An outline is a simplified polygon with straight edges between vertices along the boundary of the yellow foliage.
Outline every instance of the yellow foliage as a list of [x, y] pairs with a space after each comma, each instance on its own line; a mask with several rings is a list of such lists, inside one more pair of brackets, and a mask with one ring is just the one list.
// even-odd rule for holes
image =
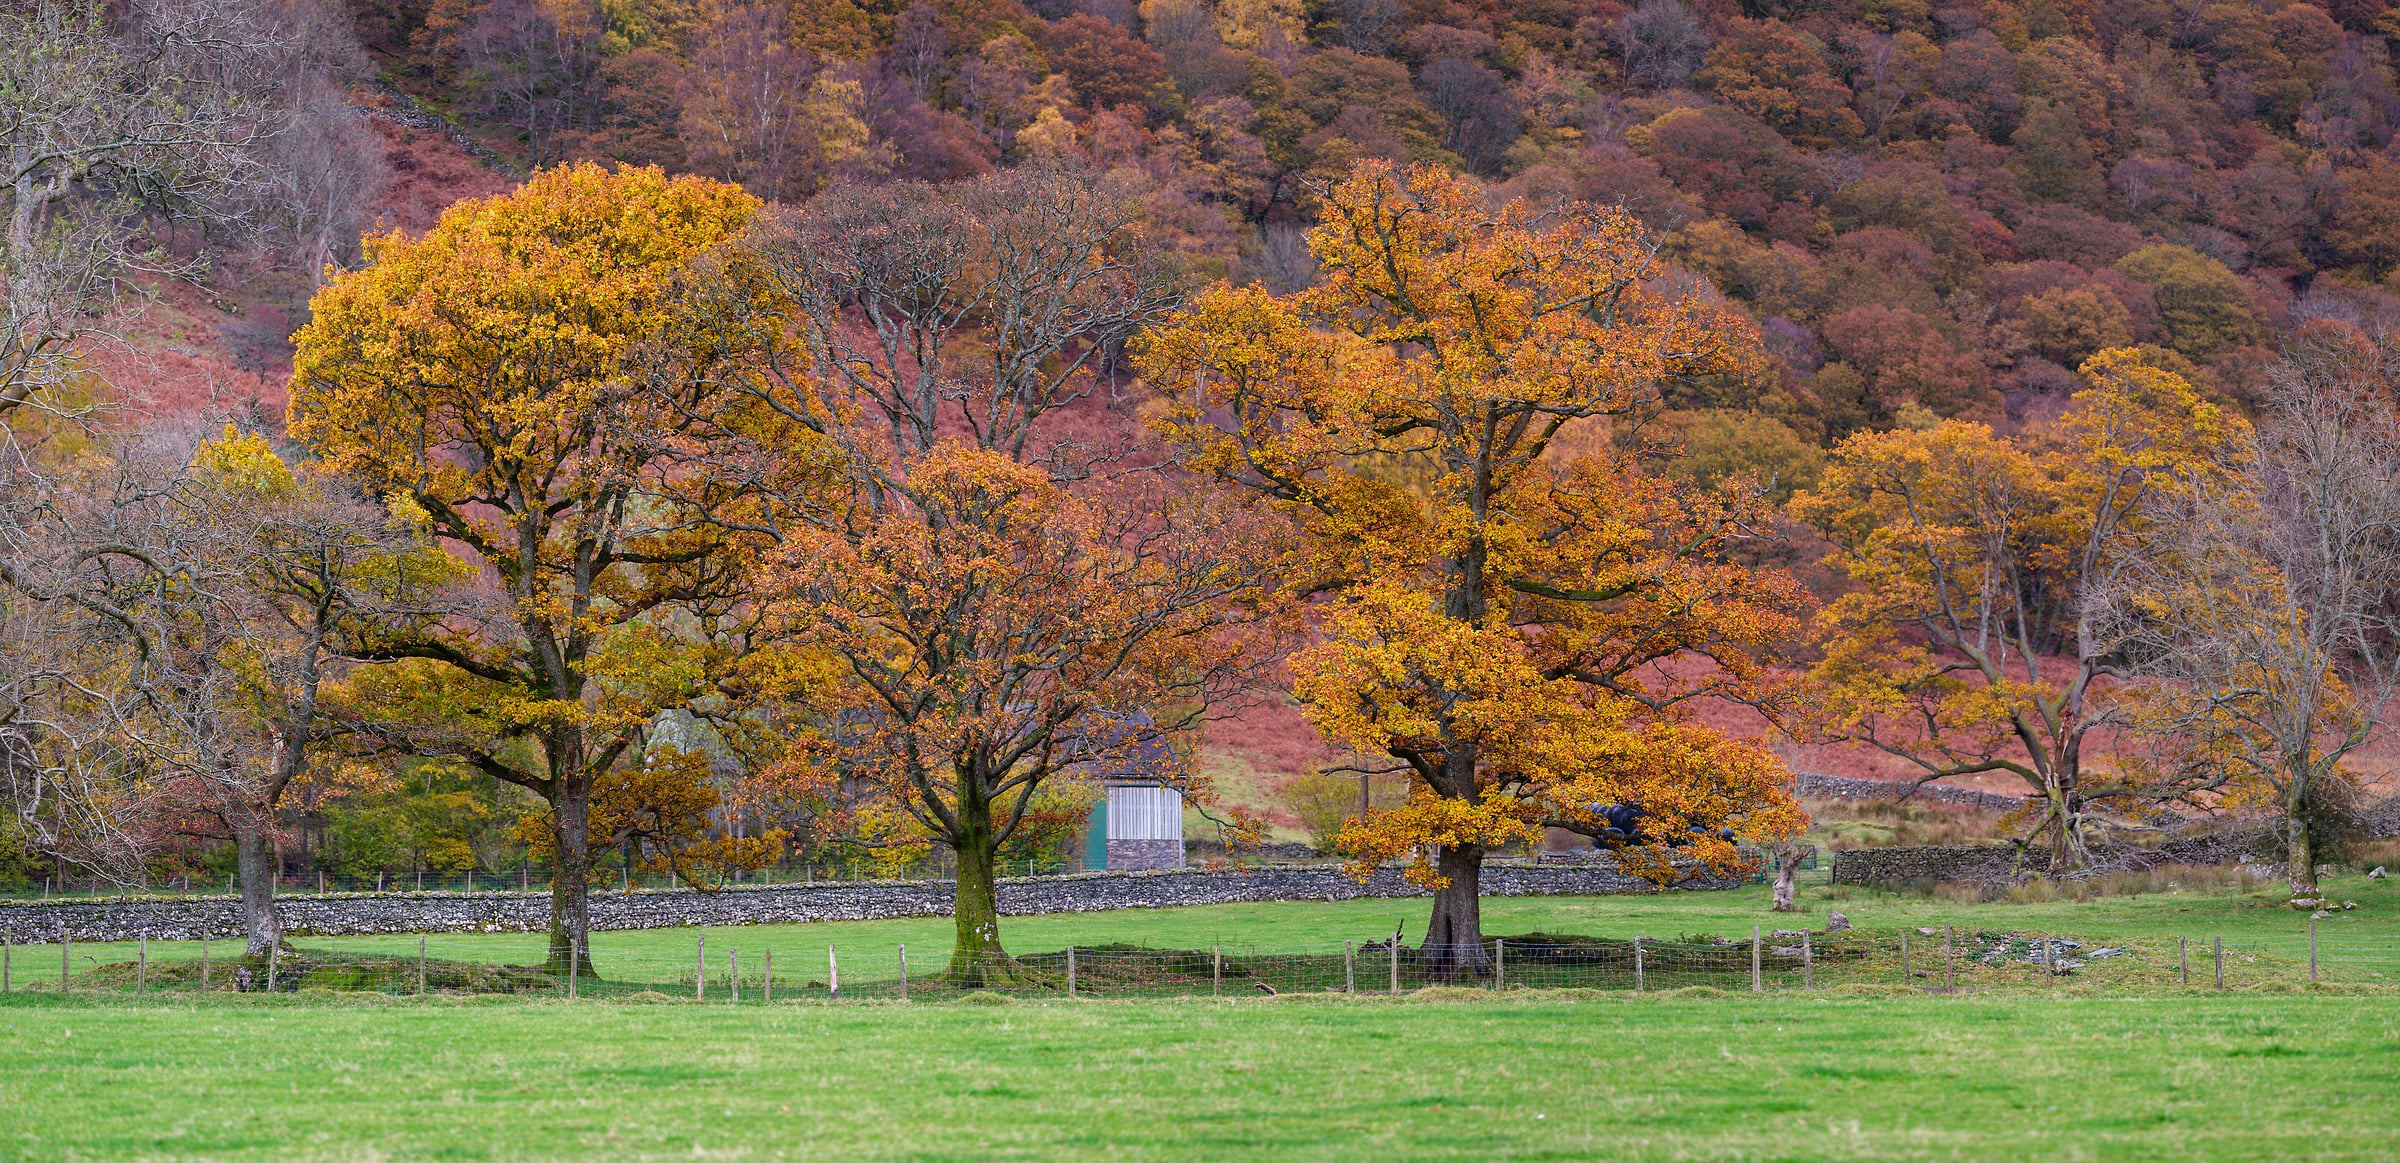
[[[1495, 208], [1481, 185], [1430, 167], [1406, 172], [1368, 162], [1331, 193], [1310, 243], [1326, 274], [1319, 286], [1287, 296], [1221, 284], [1201, 294], [1181, 320], [1151, 335], [1138, 358], [1145, 375], [1179, 393], [1161, 424], [1193, 467], [1275, 498], [1306, 527], [1309, 547], [1288, 575], [1294, 591], [1332, 593], [1323, 641], [1293, 660], [1298, 693], [1312, 721], [1336, 742], [1410, 766], [1419, 790], [1407, 806], [1350, 826], [1340, 840], [1364, 868], [1429, 844], [1479, 850], [1534, 835], [1545, 821], [1590, 828], [1595, 803], [1638, 803], [1661, 818], [1771, 840], [1803, 824], [1774, 758], [1691, 722], [1681, 707], [1704, 694], [1771, 700], [1772, 682], [1754, 653], [1793, 636], [1808, 595], [1789, 575], [1731, 564], [1723, 550], [1764, 517], [1763, 498], [1740, 483], [1705, 492], [1649, 476], [1624, 457], [1548, 455], [1569, 424], [1654, 408], [1661, 380], [1738, 373], [1756, 361], [1755, 337], [1739, 316], [1708, 296], [1670, 292], [1636, 223], [1620, 210], [1578, 205], [1547, 215], [1514, 201]], [[1708, 663], [1669, 671], [1657, 662], [1702, 653]], [[1713, 862], [1734, 859], [1722, 845], [1694, 851]], [[1420, 860], [1410, 874], [1422, 884], [1439, 875]]]
[[2102, 682], [2112, 644], [2093, 637], [2081, 601], [2085, 586], [2124, 559], [2161, 501], [2189, 482], [2219, 472], [2244, 423], [2203, 399], [2189, 383], [2130, 349], [2112, 349], [2086, 362], [2075, 408], [2053, 425], [2011, 441], [1978, 424], [1947, 420], [1928, 429], [1859, 433], [1837, 447], [1817, 489], [1793, 498], [1792, 513], [1818, 526], [1838, 547], [1829, 560], [1856, 584], [1821, 612], [1815, 629], [1825, 655], [1807, 683], [1808, 728], [1820, 738], [1864, 743], [1909, 760], [1927, 775], [2007, 770], [2048, 802], [2039, 824], [2067, 846], [2085, 793], [2086, 739], [2115, 713]]

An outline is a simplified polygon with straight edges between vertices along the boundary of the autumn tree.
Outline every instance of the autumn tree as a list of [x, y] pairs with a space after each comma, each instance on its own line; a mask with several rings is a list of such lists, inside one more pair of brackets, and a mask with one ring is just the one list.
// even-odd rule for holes
[[1193, 467], [1267, 498], [1304, 524], [1309, 548], [1289, 569], [1293, 588], [1327, 595], [1323, 640], [1295, 659], [1299, 699], [1328, 737], [1408, 771], [1415, 789], [1407, 805], [1357, 821], [1341, 837], [1359, 869], [1419, 851], [1408, 876], [1436, 892], [1424, 949], [1436, 977], [1472, 976], [1486, 969], [1478, 895], [1484, 853], [1557, 824], [1599, 835], [1602, 805], [1639, 807], [1651, 845], [1627, 854], [1637, 868], [1668, 876], [1667, 844], [1686, 838], [1691, 854], [1721, 869], [1738, 861], [1720, 828], [1761, 840], [1793, 831], [1803, 822], [1771, 754], [1698, 723], [1686, 710], [1698, 696], [1759, 697], [1767, 677], [1752, 652], [1793, 635], [1807, 596], [1789, 576], [1729, 564], [1724, 551], [1764, 514], [1754, 490], [1682, 490], [1620, 458], [1551, 456], [1562, 429], [1655, 406], [1666, 382], [1740, 371], [1753, 338], [1737, 319], [1706, 297], [1672, 294], [1647, 242], [1624, 212], [1578, 204], [1545, 216], [1516, 201], [1494, 209], [1481, 185], [1425, 167], [1404, 173], [1370, 162], [1331, 192], [1310, 244], [1326, 275], [1317, 287], [1285, 296], [1220, 284], [1150, 339], [1139, 366], [1177, 397], [1167, 428]]
[[2242, 281], [2219, 261], [2185, 247], [2156, 244], [2136, 251], [2117, 261], [2116, 270], [2152, 287], [2173, 348], [2192, 359], [2205, 359], [2230, 347], [2259, 342], [2263, 334]]
[[2381, 721], [2400, 688], [2400, 620], [2393, 603], [2400, 586], [2400, 424], [2390, 393], [2394, 373], [2386, 349], [2345, 325], [2320, 322], [2313, 325], [2274, 373], [2270, 398], [2256, 429], [2229, 449], [2228, 472], [2200, 471], [2150, 531], [2147, 554], [2092, 603], [2103, 624], [2129, 641], [2140, 672], [2159, 679], [2134, 726], [2152, 734], [2171, 790], [2235, 806], [2264, 806], [2281, 822], [2291, 896], [2314, 907], [2328, 832], [2357, 792], [2356, 755], [2382, 737]]
[[1825, 67], [1826, 47], [1812, 36], [1780, 21], [1736, 19], [1728, 29], [1726, 37], [1710, 50], [1696, 80], [1736, 107], [1764, 121], [1797, 142], [1814, 146], [1837, 146], [1857, 141], [1866, 130], [1850, 105], [1853, 93]]
[[789, 16], [782, 5], [732, 4], [712, 7], [686, 73], [679, 128], [693, 168], [743, 185], [750, 193], [769, 200], [797, 199], [812, 191], [831, 171], [860, 159], [867, 149], [868, 129], [856, 114], [863, 99], [856, 82], [818, 71], [807, 53], [790, 43]]
[[[792, 753], [788, 768], [848, 797], [850, 825], [880, 820], [868, 843], [930, 838], [956, 853], [954, 974], [969, 984], [1015, 973], [998, 936], [995, 856], [1036, 814], [1048, 784], [1189, 733], [1263, 655], [1240, 629], [1274, 555], [1245, 542], [1251, 519], [1211, 497], [1186, 495], [1135, 449], [1129, 423], [1107, 407], [1105, 364], [1128, 336], [1163, 317], [1175, 294], [1171, 269], [1144, 236], [1137, 200], [1104, 177], [1040, 164], [958, 185], [839, 188], [763, 225], [719, 277], [723, 286], [768, 285], [781, 304], [767, 310], [738, 288], [701, 311], [748, 360], [733, 403], [708, 414], [679, 453], [778, 500], [758, 511], [756, 530], [774, 541], [759, 582], [770, 636], [830, 665], [832, 677], [814, 696], [830, 721]], [[1206, 790], [1193, 773], [1159, 772], [1200, 799]]]
[[2128, 789], [2090, 779], [2096, 735], [2121, 720], [2100, 686], [2125, 667], [2122, 639], [2102, 632], [2084, 597], [2131, 562], [2179, 478], [2211, 465], [2242, 426], [2178, 377], [2121, 348], [2101, 353], [2082, 368], [2089, 385], [2055, 429], [2012, 442], [1980, 424], [1950, 420], [1930, 429], [1858, 433], [1835, 448], [1818, 489], [1794, 498], [1791, 511], [1816, 525], [1838, 548], [1829, 559], [1855, 586], [1819, 612], [1816, 628], [1825, 652], [1807, 688], [1808, 725], [1822, 738], [1865, 745], [1909, 762], [1922, 781], [1987, 772], [2008, 772], [2023, 780], [2039, 808], [2029, 827], [2047, 840], [2058, 868], [2085, 858], [2085, 818], [2093, 799]]
[[715, 390], [711, 340], [677, 311], [679, 280], [753, 221], [760, 203], [731, 185], [581, 164], [542, 172], [511, 194], [453, 204], [421, 239], [393, 233], [370, 240], [365, 268], [334, 280], [312, 302], [312, 322], [297, 335], [289, 428], [333, 470], [354, 475], [489, 572], [494, 590], [482, 617], [367, 645], [368, 656], [396, 662], [375, 679], [419, 754], [446, 755], [540, 795], [549, 805], [553, 864], [550, 960], [561, 970], [585, 946], [593, 796], [608, 772], [638, 757], [644, 729], [660, 714], [708, 699], [731, 656], [726, 620], [742, 596], [733, 540], [701, 522], [654, 442], [692, 424], [677, 407]]
[[25, 595], [46, 608], [38, 638], [19, 657], [40, 675], [17, 684], [20, 711], [47, 728], [31, 745], [50, 781], [48, 843], [139, 883], [143, 862], [183, 833], [210, 832], [233, 840], [248, 947], [262, 957], [281, 937], [272, 901], [283, 837], [276, 815], [284, 793], [311, 770], [320, 743], [356, 730], [327, 711], [347, 644], [428, 618], [428, 597], [459, 578], [460, 563], [337, 482], [295, 473], [263, 438], [230, 432], [197, 445], [120, 440], [59, 470], [48, 496], [4, 515], [9, 539], [47, 549]]

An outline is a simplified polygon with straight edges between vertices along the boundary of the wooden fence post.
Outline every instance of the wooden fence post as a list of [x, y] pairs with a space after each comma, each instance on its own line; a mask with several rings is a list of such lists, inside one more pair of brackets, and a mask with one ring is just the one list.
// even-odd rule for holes
[[1633, 941], [1634, 991], [1638, 993], [1645, 991], [1645, 966], [1643, 938], [1637, 934]]
[[1493, 989], [1497, 991], [1505, 987], [1505, 939], [1495, 938], [1495, 956], [1494, 967], [1495, 971]]
[[1395, 997], [1400, 993], [1399, 936], [1395, 934], [1389, 950], [1389, 993]]
[[11, 992], [11, 963], [13, 959], [13, 929], [0, 930], [0, 994]]
[[1761, 927], [1754, 924], [1753, 939], [1751, 944], [1752, 962], [1752, 988], [1754, 993], [1763, 993], [1762, 952]]
[[1212, 996], [1221, 996], [1222, 970], [1221, 945], [1212, 945]]
[[728, 953], [729, 977], [730, 1000], [736, 1003], [740, 1002], [738, 948], [729, 946]]
[[2217, 936], [2214, 940], [2214, 960], [2216, 987], [2219, 991], [2225, 988], [2225, 982], [2222, 938]]
[[[147, 961], [146, 948], [146, 929], [137, 935], [137, 996], [146, 996]], [[2313, 951], [2312, 953], [2312, 981], [2313, 979]], [[2313, 948], [2313, 921], [2312, 923], [2312, 950]]]
[[2313, 984], [2319, 982], [2317, 927], [2317, 922], [2312, 918], [2309, 922], [2308, 932], [2309, 948], [2309, 961], [2310, 979]]
[[270, 944], [270, 960], [267, 987], [268, 992], [275, 992], [278, 984], [280, 939]]
[[419, 953], [417, 969], [416, 992], [420, 996], [427, 992], [427, 946], [426, 939], [421, 936], [419, 943]]
[[1803, 978], [1803, 986], [1804, 990], [1813, 988], [1813, 955], [1810, 933], [1804, 930], [1802, 934]]
[[579, 997], [579, 969], [583, 954], [582, 942], [570, 941], [570, 968], [567, 995], [571, 1001]]
[[204, 923], [200, 935], [202, 958], [198, 992], [208, 992], [210, 985], [210, 943]]
[[829, 986], [829, 1000], [838, 1000], [839, 986], [838, 964], [834, 947], [829, 943], [828, 948]]
[[1355, 956], [1355, 947], [1353, 941], [1345, 940], [1345, 993], [1355, 995], [1356, 991]]
[[1073, 999], [1076, 995], [1077, 959], [1075, 946], [1070, 945], [1067, 950], [1066, 981], [1066, 998]]
[[898, 957], [900, 996], [900, 1000], [907, 1001], [909, 994], [909, 983], [905, 944], [898, 945]]
[[1908, 932], [1904, 929], [1901, 934], [1901, 957], [1902, 985], [1907, 986], [1913, 986], [1913, 979], [1910, 963], [1910, 944]]
[[772, 964], [772, 952], [770, 948], [763, 955], [762, 1003], [771, 1004], [773, 975]]
[[697, 936], [696, 951], [695, 1000], [705, 1000], [705, 931]]

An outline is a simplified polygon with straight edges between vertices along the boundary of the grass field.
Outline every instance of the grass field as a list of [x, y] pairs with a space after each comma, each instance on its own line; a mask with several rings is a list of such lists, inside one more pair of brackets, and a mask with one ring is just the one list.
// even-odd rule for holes
[[[1486, 934], [1550, 933], [1608, 937], [1748, 936], [1753, 927], [1824, 927], [1828, 912], [1839, 911], [1862, 930], [1892, 930], [1953, 924], [2111, 940], [2298, 940], [2306, 931], [2306, 917], [2283, 906], [2276, 884], [2248, 891], [2206, 885], [2077, 901], [1963, 903], [1920, 895], [1875, 892], [1819, 882], [1802, 886], [1799, 916], [1771, 914], [1764, 885], [1719, 892], [1587, 897], [1492, 897], [1483, 901]], [[1387, 939], [1397, 926], [1411, 944], [1422, 934], [1428, 906], [1421, 898], [1330, 902], [1282, 902], [1002, 918], [1002, 938], [1011, 951], [1028, 952], [1114, 942], [1176, 948], [1282, 949]], [[822, 958], [826, 945], [881, 954], [905, 943], [914, 958], [939, 958], [950, 946], [954, 927], [946, 916], [882, 921], [746, 926], [707, 930], [709, 947]], [[2391, 939], [2400, 957], [2400, 881], [2329, 876], [2323, 891], [2361, 906], [2329, 918], [2320, 925], [2328, 942]], [[593, 956], [660, 959], [690, 956], [700, 932], [692, 927], [593, 933]], [[536, 933], [436, 934], [429, 940], [445, 955], [484, 961], [538, 961], [544, 939]], [[414, 954], [415, 935], [297, 939], [306, 947], [362, 953]], [[19, 948], [12, 971], [19, 982], [55, 981], [59, 971], [54, 945]], [[78, 970], [135, 956], [131, 942], [75, 945]], [[151, 942], [148, 956], [167, 961], [199, 957], [197, 942]]]
[[1522, 995], [1498, 1001], [1276, 1001], [726, 1007], [538, 1002], [244, 998], [196, 1006], [15, 999], [0, 1006], [0, 1156], [28, 1159], [528, 1159], [540, 1158], [879, 1159], [2380, 1159], [2400, 1132], [2400, 1017], [2384, 998], [2259, 997], [1830, 999], [1606, 997], [1565, 1002]]
[[[2159, 964], [2138, 991], [2030, 984], [1954, 997], [1847, 996], [1861, 987], [1734, 997], [1431, 990], [1397, 999], [1312, 995], [1234, 1000], [915, 1002], [724, 1004], [287, 995], [0, 997], [0, 1159], [1092, 1158], [1139, 1159], [2385, 1159], [2400, 1133], [2400, 1009], [2385, 976], [2369, 995], [2317, 995], [2287, 955], [2276, 977], [2230, 993], [2176, 988]], [[1811, 884], [1800, 919], [1766, 912], [1764, 890], [1595, 898], [1488, 899], [1487, 932], [1672, 937], [1822, 923], [1837, 908], [1863, 928], [1887, 931], [1948, 924], [2129, 942], [2294, 939], [2307, 920], [2274, 902], [2274, 888], [2198, 887], [2080, 901], [1971, 904]], [[1138, 910], [1004, 920], [1003, 938], [1020, 952], [1102, 943], [1276, 949], [1418, 932], [1424, 901], [1381, 900]], [[923, 920], [710, 929], [709, 948], [821, 958], [825, 944], [864, 952], [905, 943], [932, 964], [948, 949], [948, 921]], [[2361, 905], [2321, 922], [2329, 943], [2400, 955], [2400, 888], [2347, 875], [2326, 888]], [[595, 934], [597, 959], [688, 957], [693, 929]], [[444, 952], [487, 962], [538, 957], [534, 934], [457, 934], [434, 937]], [[299, 939], [306, 949], [413, 954], [415, 936]], [[56, 980], [56, 946], [17, 948], [15, 981]], [[132, 948], [77, 945], [78, 976]], [[162, 941], [149, 954], [171, 962], [197, 950]]]

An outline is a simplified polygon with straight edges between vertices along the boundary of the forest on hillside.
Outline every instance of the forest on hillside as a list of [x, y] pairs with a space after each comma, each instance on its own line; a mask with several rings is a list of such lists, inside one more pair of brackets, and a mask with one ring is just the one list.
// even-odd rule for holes
[[2054, 413], [2073, 390], [2073, 367], [2108, 346], [2158, 347], [2227, 399], [2253, 399], [2277, 336], [2305, 317], [2386, 318], [2400, 247], [2400, 167], [2385, 153], [2400, 118], [2389, 43], [2400, 26], [2380, 3], [2201, 2], [1732, 3], [1716, 0], [1467, 3], [1460, 0], [1098, 0], [736, 3], [653, 0], [439, 0], [359, 9], [359, 33], [381, 72], [523, 166], [592, 157], [716, 175], [771, 199], [801, 199], [830, 181], [950, 180], [1053, 151], [1139, 177], [1156, 220], [1206, 272], [1286, 290], [1312, 277], [1301, 239], [1327, 182], [1363, 157], [1453, 166], [1539, 203], [1575, 199], [1627, 206], [1655, 233], [1668, 256], [1755, 315], [1776, 359], [1760, 376], [1674, 401], [1685, 440], [1728, 445], [1717, 458], [1811, 474], [1810, 451], [1854, 431], [1963, 415], [2009, 424]]

